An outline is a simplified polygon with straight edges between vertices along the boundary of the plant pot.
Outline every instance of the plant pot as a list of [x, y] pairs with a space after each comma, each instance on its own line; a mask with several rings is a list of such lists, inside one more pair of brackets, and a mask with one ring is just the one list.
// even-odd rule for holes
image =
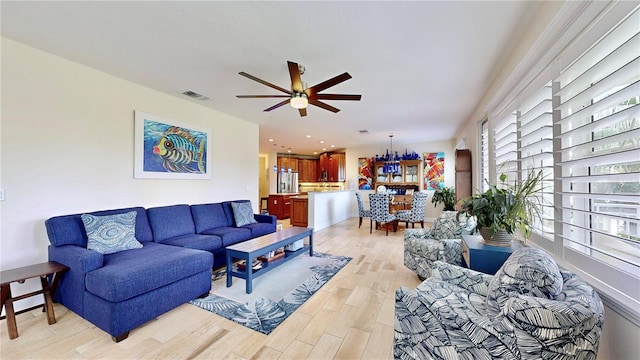
[[479, 231], [482, 237], [485, 244], [491, 246], [506, 247], [510, 247], [514, 236], [513, 234], [510, 234], [506, 231], [501, 229], [494, 233], [490, 227], [482, 227]]

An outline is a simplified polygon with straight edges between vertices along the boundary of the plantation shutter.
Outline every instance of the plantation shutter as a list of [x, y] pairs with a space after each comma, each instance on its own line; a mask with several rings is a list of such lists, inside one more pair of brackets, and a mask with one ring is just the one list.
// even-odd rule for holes
[[[571, 254], [578, 253], [592, 260], [586, 264], [593, 272], [602, 263], [638, 280], [640, 273], [640, 107], [640, 51], [640, 13], [637, 7], [628, 17], [613, 28], [578, 58], [562, 70], [556, 81], [559, 88], [559, 104], [556, 109], [560, 113], [557, 121], [560, 163], [556, 168], [560, 173], [556, 175], [561, 185], [560, 192], [561, 204], [557, 204], [563, 233], [555, 235], [562, 238], [565, 255], [574, 263], [578, 263], [582, 258]], [[627, 276], [601, 274], [601, 279], [606, 283], [625, 291], [634, 298], [638, 295], [629, 293]]]
[[544, 179], [540, 185], [542, 210], [542, 218], [533, 220], [532, 231], [550, 240], [553, 239], [554, 222], [553, 193], [554, 166], [553, 145], [553, 112], [551, 83], [549, 83], [524, 102], [517, 108], [518, 118], [518, 135], [520, 158], [521, 179], [525, 179], [529, 172], [543, 171]]
[[480, 183], [479, 187], [481, 193], [488, 189], [487, 182], [489, 179], [489, 127], [488, 120], [485, 119], [481, 124], [480, 139], [481, 148], [480, 159]]
[[[497, 121], [494, 127], [494, 152], [495, 154], [494, 163], [496, 171], [496, 179], [503, 173], [507, 175], [507, 182], [513, 183], [518, 177], [518, 159], [517, 152], [518, 148], [517, 139], [517, 131], [516, 112], [507, 115]], [[490, 182], [496, 183], [495, 178]]]

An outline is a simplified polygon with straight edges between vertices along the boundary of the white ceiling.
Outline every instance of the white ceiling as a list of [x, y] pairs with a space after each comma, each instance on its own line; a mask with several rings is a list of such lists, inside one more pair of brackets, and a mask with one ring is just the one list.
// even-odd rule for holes
[[[388, 148], [390, 133], [395, 133], [394, 144], [410, 144], [453, 139], [457, 131], [469, 118], [514, 44], [540, 5], [536, 2], [509, 1], [499, 2], [474, 1], [470, 2], [188, 2], [13, 2], [1, 1], [1, 30], [3, 36], [128, 80], [258, 124], [260, 128], [260, 152], [292, 150], [293, 154], [309, 154], [334, 144], [336, 148], [372, 145]], [[294, 108], [284, 106], [270, 112], [262, 112], [282, 99], [236, 99], [238, 94], [283, 94], [239, 75], [243, 71], [284, 88], [291, 87], [286, 60], [300, 63], [307, 68], [302, 80], [311, 86], [347, 71], [354, 78], [328, 89], [324, 93], [362, 94], [362, 101], [325, 101], [341, 110], [337, 114], [310, 105], [303, 119]], [[211, 97], [206, 101], [193, 100], [181, 94], [186, 89]], [[363, 135], [357, 131], [365, 129], [370, 133]]]

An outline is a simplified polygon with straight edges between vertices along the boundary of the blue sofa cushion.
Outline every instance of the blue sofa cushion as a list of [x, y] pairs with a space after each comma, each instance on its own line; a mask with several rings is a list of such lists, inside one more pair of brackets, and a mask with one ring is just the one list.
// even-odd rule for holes
[[88, 238], [87, 249], [94, 250], [103, 254], [109, 254], [130, 249], [141, 248], [142, 244], [135, 239], [135, 224], [137, 212], [132, 211], [127, 213], [101, 216], [96, 216], [88, 214], [82, 214], [81, 216]]
[[184, 235], [169, 239], [164, 241], [163, 244], [183, 247], [188, 248], [201, 250], [205, 250], [211, 252], [220, 248], [222, 248], [222, 237], [214, 235], [194, 234], [190, 234], [188, 235]]
[[253, 210], [250, 203], [244, 202], [232, 202], [231, 205], [233, 210], [234, 218], [235, 223], [237, 227], [243, 227], [241, 226], [252, 224], [257, 222], [254, 218]]
[[[53, 246], [72, 245], [80, 246], [86, 248], [87, 246], [87, 235], [81, 217], [82, 214], [73, 214], [53, 217], [45, 221], [48, 237], [50, 242]], [[136, 211], [135, 238], [142, 243], [153, 241], [153, 237], [145, 209], [141, 207], [128, 208], [99, 211], [87, 213], [96, 216], [101, 216], [126, 213], [132, 211]]]
[[195, 234], [195, 227], [189, 205], [174, 205], [172, 206], [167, 206], [151, 208], [147, 209], [154, 240], [157, 242], [162, 242], [167, 239], [189, 234]]
[[213, 257], [211, 253], [203, 251], [159, 244], [151, 242], [145, 243], [143, 248], [130, 250], [112, 254], [104, 255], [104, 266], [88, 273], [86, 277], [86, 289], [91, 293], [110, 302], [119, 302], [159, 288], [185, 278], [204, 271], [210, 270], [213, 263]]
[[251, 232], [251, 238], [259, 237], [260, 236], [275, 232], [275, 225], [270, 223], [256, 223], [252, 224], [246, 225], [241, 228], [245, 229], [249, 229]]
[[240, 242], [250, 239], [252, 237], [251, 230], [246, 228], [222, 227], [223, 228], [218, 228], [206, 230], [204, 234], [212, 235], [216, 235], [222, 238], [222, 244], [224, 247]]
[[212, 203], [208, 204], [192, 205], [191, 210], [196, 229], [196, 233], [202, 233], [207, 230], [222, 227], [230, 226], [221, 203]]

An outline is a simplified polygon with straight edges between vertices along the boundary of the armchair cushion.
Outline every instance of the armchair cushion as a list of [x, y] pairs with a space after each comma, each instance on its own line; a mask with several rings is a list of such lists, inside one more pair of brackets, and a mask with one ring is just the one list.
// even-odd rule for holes
[[510, 256], [496, 273], [489, 285], [487, 299], [487, 309], [490, 316], [496, 315], [509, 299], [517, 294], [549, 299], [553, 299], [560, 294], [563, 287], [563, 279], [558, 267], [548, 254], [542, 250], [526, 246]]

